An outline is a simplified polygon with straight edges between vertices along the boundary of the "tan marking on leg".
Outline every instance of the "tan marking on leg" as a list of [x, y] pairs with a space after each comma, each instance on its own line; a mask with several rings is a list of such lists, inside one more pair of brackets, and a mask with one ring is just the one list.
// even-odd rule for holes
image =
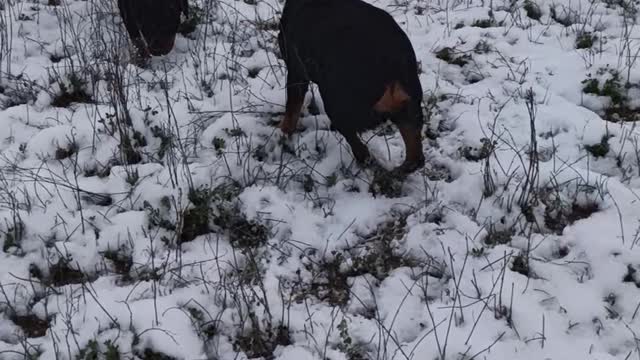
[[304, 101], [304, 96], [287, 96], [286, 104], [286, 108], [284, 117], [279, 126], [282, 132], [287, 135], [291, 135], [295, 130], [301, 113], [301, 109]]

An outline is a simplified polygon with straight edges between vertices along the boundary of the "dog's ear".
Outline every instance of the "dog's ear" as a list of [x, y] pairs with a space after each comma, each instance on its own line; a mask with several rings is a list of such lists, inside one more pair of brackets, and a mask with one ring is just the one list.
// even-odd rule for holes
[[182, 11], [184, 14], [187, 19], [189, 15], [189, 4], [188, 0], [181, 0], [182, 2]]

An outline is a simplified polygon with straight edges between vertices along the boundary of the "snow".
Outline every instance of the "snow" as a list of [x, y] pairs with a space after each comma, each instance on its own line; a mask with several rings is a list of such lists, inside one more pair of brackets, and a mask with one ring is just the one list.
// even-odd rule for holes
[[[179, 35], [173, 51], [142, 69], [129, 63], [127, 41], [114, 1], [63, 0], [60, 6], [14, 0], [0, 4], [0, 359], [87, 359], [94, 339], [101, 359], [114, 346], [123, 359], [153, 359], [152, 352], [176, 359], [455, 359], [640, 359], [640, 136], [634, 122], [609, 122], [613, 98], [602, 87], [618, 81], [629, 110], [636, 111], [640, 81], [637, 4], [628, 1], [570, 0], [432, 2], [376, 0], [370, 2], [390, 12], [409, 35], [421, 66], [425, 102], [433, 105], [426, 129], [435, 136], [423, 140], [427, 165], [404, 180], [399, 196], [369, 193], [374, 174], [355, 165], [345, 140], [331, 130], [316, 88], [312, 88], [320, 115], [305, 113], [294, 136], [285, 142], [276, 126], [284, 110], [286, 68], [277, 55], [276, 30], [283, 3], [273, 0], [221, 2], [190, 0], [206, 13], [193, 35]], [[401, 164], [405, 151], [398, 131], [374, 130], [361, 135], [386, 169]], [[51, 105], [76, 76], [93, 101], [60, 107]], [[181, 244], [179, 234], [195, 228], [185, 214], [211, 211], [206, 227]], [[435, 54], [447, 46], [468, 62], [462, 66], [445, 62]], [[30, 316], [48, 322], [44, 336], [36, 337], [22, 319]], [[592, 48], [576, 49], [576, 36], [587, 31], [596, 37]], [[600, 94], [584, 93], [586, 79], [598, 79]], [[542, 13], [539, 20], [528, 18], [526, 8], [534, 2]], [[532, 130], [539, 159], [530, 167]], [[127, 161], [126, 137], [140, 161]], [[606, 140], [603, 154], [586, 151]], [[566, 27], [556, 21], [565, 15], [573, 23]], [[473, 26], [493, 16], [491, 27]], [[131, 123], [121, 121], [126, 110]]]

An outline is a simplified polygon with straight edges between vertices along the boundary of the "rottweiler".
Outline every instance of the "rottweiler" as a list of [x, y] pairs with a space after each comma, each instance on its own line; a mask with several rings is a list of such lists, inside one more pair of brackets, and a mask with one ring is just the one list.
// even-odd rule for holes
[[361, 165], [373, 164], [368, 148], [359, 138], [358, 133], [377, 126], [384, 120], [389, 119], [398, 127], [406, 149], [406, 156], [402, 165], [395, 170], [405, 174], [410, 173], [425, 165], [421, 134], [424, 118], [421, 106], [423, 95], [415, 52], [408, 37], [389, 13], [361, 0], [286, 0], [279, 25], [278, 44], [287, 69], [285, 114], [279, 126], [284, 134], [289, 135], [295, 131], [309, 82], [317, 84], [327, 114], [331, 121], [331, 127], [342, 135], [349, 144], [355, 159]]
[[118, 0], [118, 7], [126, 29], [129, 36], [137, 52], [138, 61], [146, 59], [151, 55], [158, 56], [166, 55], [173, 49], [175, 40], [181, 21], [181, 14], [188, 16], [189, 7], [188, 0]]

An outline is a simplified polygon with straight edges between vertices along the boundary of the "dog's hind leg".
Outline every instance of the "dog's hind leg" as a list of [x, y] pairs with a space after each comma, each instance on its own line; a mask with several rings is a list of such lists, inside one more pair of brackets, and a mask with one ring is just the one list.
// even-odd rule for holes
[[309, 84], [309, 80], [306, 74], [304, 66], [296, 49], [289, 41], [281, 23], [281, 30], [278, 35], [277, 39], [282, 56], [285, 61], [287, 67], [286, 94], [285, 115], [279, 126], [282, 132], [286, 135], [290, 135], [295, 131], [300, 115], [305, 96], [308, 90]]
[[423, 121], [423, 116], [419, 101], [410, 101], [404, 109], [394, 115], [392, 119], [398, 128], [402, 137], [405, 147], [406, 154], [404, 163], [394, 170], [401, 173], [410, 173], [425, 165], [425, 160], [424, 153], [422, 147], [422, 138], [421, 133]]
[[339, 133], [341, 133], [349, 145], [353, 154], [355, 161], [361, 166], [367, 166], [371, 164], [373, 160], [369, 151], [367, 147], [358, 136], [355, 131], [342, 131], [338, 130]]
[[305, 96], [308, 89], [308, 82], [299, 79], [299, 77], [287, 75], [287, 84], [285, 112], [284, 117], [279, 126], [282, 132], [287, 135], [291, 135], [295, 131], [300, 115]]
[[367, 115], [371, 112], [364, 109], [367, 108], [353, 102], [349, 102], [348, 95], [337, 89], [330, 91], [325, 87], [320, 86], [319, 88], [326, 113], [330, 120], [332, 131], [336, 131], [343, 136], [350, 147], [355, 160], [361, 166], [365, 166], [371, 164], [373, 160], [367, 147], [358, 136], [358, 125], [361, 125], [363, 121], [367, 122]]

